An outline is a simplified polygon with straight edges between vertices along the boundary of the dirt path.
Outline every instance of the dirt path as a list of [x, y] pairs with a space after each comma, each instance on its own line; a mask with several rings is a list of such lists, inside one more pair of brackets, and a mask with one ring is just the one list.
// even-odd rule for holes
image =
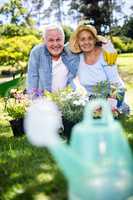
[[3, 83], [9, 81], [13, 79], [12, 77], [0, 77], [0, 83]]

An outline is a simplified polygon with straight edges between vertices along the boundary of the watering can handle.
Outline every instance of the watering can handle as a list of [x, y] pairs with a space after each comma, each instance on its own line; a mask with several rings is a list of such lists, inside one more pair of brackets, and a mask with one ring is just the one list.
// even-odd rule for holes
[[[96, 99], [92, 101], [91, 101], [87, 104], [85, 108], [83, 122], [89, 124], [87, 123], [92, 123], [103, 122], [108, 124], [113, 123], [111, 122], [115, 120], [114, 119], [111, 111], [110, 106], [106, 100], [102, 99], [98, 98], [100, 99]], [[102, 108], [102, 114], [100, 119], [96, 120], [93, 117], [93, 113], [95, 109], [97, 106], [101, 106]]]

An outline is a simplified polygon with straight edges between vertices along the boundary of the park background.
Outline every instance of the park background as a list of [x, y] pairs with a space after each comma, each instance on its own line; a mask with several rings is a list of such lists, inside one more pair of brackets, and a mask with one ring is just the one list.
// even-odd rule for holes
[[[127, 100], [131, 108], [131, 116], [120, 120], [124, 128], [126, 136], [131, 147], [133, 146], [133, 117], [132, 113], [133, 105], [133, 16], [133, 5], [132, 1], [123, 0], [91, 1], [81, 0], [77, 1], [71, 0], [53, 0], [49, 1], [45, 0], [13, 0], [5, 1], [0, 1], [0, 97], [0, 178], [0, 200], [18, 200], [16, 199], [28, 200], [32, 199], [39, 200], [63, 200], [67, 199], [67, 183], [51, 156], [46, 149], [34, 147], [30, 145], [25, 136], [17, 138], [13, 137], [13, 134], [4, 109], [5, 105], [5, 101], [8, 97], [7, 95], [9, 90], [19, 84], [20, 79], [26, 80], [25, 79], [29, 54], [34, 45], [42, 42], [42, 31], [45, 24], [52, 23], [57, 23], [62, 24], [65, 32], [65, 42], [67, 42], [71, 34], [74, 30], [80, 20], [86, 19], [90, 21], [90, 24], [95, 25], [99, 34], [106, 35], [111, 39], [118, 53], [117, 65], [121, 75], [126, 84], [127, 90]], [[21, 81], [21, 86], [25, 87], [25, 82]]]

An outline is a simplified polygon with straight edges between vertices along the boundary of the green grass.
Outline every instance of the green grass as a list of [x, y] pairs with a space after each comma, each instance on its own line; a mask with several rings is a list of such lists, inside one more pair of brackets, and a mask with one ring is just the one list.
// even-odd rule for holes
[[0, 99], [0, 200], [39, 200], [43, 199], [44, 200], [63, 200], [67, 199], [67, 187], [65, 179], [59, 170], [57, 166], [51, 156], [45, 148], [38, 148], [31, 145], [27, 140], [26, 136], [18, 138], [14, 138], [9, 122], [5, 118], [3, 110], [4, 106], [3, 99]]
[[[126, 93], [127, 99], [128, 102], [131, 107], [132, 111], [133, 109], [133, 52], [131, 55], [131, 53], [129, 54], [120, 54], [118, 57], [117, 62], [118, 66], [121, 76], [124, 81], [126, 85], [127, 91]], [[133, 114], [133, 111], [132, 112]]]
[[[51, 156], [48, 151], [44, 148], [38, 148], [30, 145], [25, 136], [18, 138], [14, 138], [9, 123], [5, 118], [3, 110], [4, 106], [3, 99], [0, 99], [0, 200], [67, 200], [67, 184], [65, 179], [59, 170], [56, 164]], [[133, 84], [131, 80], [132, 79], [133, 65], [133, 59], [132, 55], [120, 55], [118, 58], [119, 69], [122, 76], [126, 83], [128, 90], [128, 97], [131, 104], [133, 103], [133, 94], [132, 92]], [[123, 118], [120, 120], [124, 128], [125, 133], [130, 144], [133, 148], [133, 115], [129, 118]]]
[[66, 189], [67, 187], [66, 182], [63, 176], [60, 172], [57, 166], [51, 157], [51, 156], [45, 148], [41, 149], [41, 148], [34, 147], [30, 145], [25, 136], [18, 138], [14, 138], [9, 127], [5, 122], [0, 122], [0, 131], [2, 135], [0, 137], [0, 153], [1, 151], [0, 160], [0, 199], [3, 200], [33, 200], [33, 199], [37, 200], [41, 199], [46, 200], [54, 199], [55, 200], [63, 200], [67, 199]]
[[16, 79], [8, 81], [8, 82], [1, 83], [0, 86], [0, 96], [3, 97], [8, 95], [8, 91], [12, 88], [17, 87], [20, 83], [22, 78], [16, 78]]
[[17, 139], [13, 138], [8, 138], [2, 137], [0, 143], [1, 148], [0, 149], [1, 153], [0, 160], [0, 191], [1, 195], [0, 196], [2, 200], [7, 200], [11, 199], [15, 200], [20, 199], [24, 200], [25, 199], [29, 200], [32, 199], [40, 199], [36, 197], [41, 194], [46, 199], [54, 199], [56, 200], [61, 199], [65, 199], [66, 193], [65, 186], [65, 182], [63, 177], [49, 154], [46, 149], [39, 149], [32, 146], [28, 143], [25, 137]]
[[127, 85], [130, 84], [128, 85], [132, 85], [133, 83], [133, 54], [128, 54], [130, 55], [126, 54], [121, 54], [118, 56], [117, 63], [119, 67], [119, 69], [121, 73], [123, 78]]

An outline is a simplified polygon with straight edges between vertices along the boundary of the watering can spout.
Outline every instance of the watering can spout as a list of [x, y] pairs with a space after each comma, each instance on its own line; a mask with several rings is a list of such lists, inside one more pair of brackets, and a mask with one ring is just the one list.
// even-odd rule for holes
[[58, 145], [56, 146], [51, 146], [49, 149], [51, 153], [54, 157], [54, 159], [55, 159], [62, 170], [67, 179], [72, 179], [74, 177], [78, 177], [80, 173], [81, 174], [83, 175], [86, 171], [86, 166], [83, 165], [82, 161], [81, 161], [79, 156], [75, 153], [71, 147], [66, 144], [58, 143]]

